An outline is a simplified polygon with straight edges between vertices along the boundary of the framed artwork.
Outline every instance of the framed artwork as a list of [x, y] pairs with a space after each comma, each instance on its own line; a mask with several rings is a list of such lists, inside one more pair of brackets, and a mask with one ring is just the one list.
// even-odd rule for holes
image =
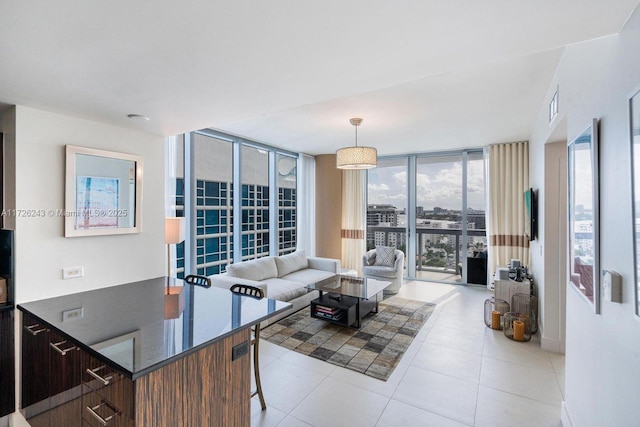
[[76, 206], [79, 211], [80, 215], [76, 216], [76, 229], [83, 230], [87, 230], [95, 228], [117, 228], [118, 224], [118, 217], [115, 215], [109, 215], [110, 212], [116, 212], [119, 205], [119, 178], [114, 178], [96, 177], [76, 175]]
[[67, 145], [66, 150], [65, 216], [65, 237], [71, 237], [139, 233], [141, 229], [143, 163], [141, 156]]
[[599, 230], [599, 202], [598, 137], [598, 120], [593, 118], [590, 126], [568, 144], [568, 262], [569, 286], [577, 290], [594, 308], [596, 314], [600, 314], [600, 297]]

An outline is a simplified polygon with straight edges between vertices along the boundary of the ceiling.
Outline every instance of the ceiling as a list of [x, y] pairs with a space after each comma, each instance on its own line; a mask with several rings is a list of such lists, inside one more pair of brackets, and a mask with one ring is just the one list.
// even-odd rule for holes
[[[171, 135], [209, 127], [287, 149], [315, 154], [329, 153], [354, 142], [354, 131], [348, 120], [352, 117], [365, 118], [359, 129], [359, 144], [376, 146], [380, 154], [441, 150], [528, 139], [564, 46], [618, 33], [640, 1], [530, 0], [416, 0], [410, 1], [366, 0], [273, 0], [269, 1], [167, 0], [59, 0], [55, 2], [4, 0], [0, 1], [0, 105], [22, 105], [163, 135]], [[126, 116], [131, 113], [149, 116], [149, 121], [130, 120]]]

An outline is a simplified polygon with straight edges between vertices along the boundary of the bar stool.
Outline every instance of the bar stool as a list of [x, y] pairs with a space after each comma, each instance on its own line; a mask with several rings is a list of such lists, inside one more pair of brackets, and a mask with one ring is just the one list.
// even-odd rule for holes
[[[253, 349], [254, 372], [256, 387], [256, 391], [251, 393], [251, 397], [258, 395], [261, 404], [262, 410], [266, 410], [266, 405], [261, 385], [259, 366], [259, 346], [260, 324], [259, 322], [252, 328], [253, 336], [250, 343]], [[233, 293], [258, 299], [264, 298], [264, 293], [262, 289], [253, 286], [241, 284], [235, 284], [229, 289]]]

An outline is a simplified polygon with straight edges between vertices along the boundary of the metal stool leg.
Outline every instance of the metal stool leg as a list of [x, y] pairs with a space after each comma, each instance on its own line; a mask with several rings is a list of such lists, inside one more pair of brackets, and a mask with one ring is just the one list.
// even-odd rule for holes
[[259, 362], [259, 344], [260, 326], [258, 323], [255, 328], [254, 339], [252, 343], [254, 347], [254, 373], [256, 386], [256, 390], [251, 396], [258, 395], [261, 404], [262, 410], [266, 410], [266, 405], [261, 385], [260, 377]]

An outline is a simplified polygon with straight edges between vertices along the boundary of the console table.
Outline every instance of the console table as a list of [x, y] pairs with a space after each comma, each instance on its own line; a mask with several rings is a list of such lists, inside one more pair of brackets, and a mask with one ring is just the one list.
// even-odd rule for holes
[[[18, 305], [22, 313], [22, 388], [21, 411], [32, 427], [60, 425], [69, 426], [249, 426], [251, 373], [250, 356], [250, 327], [289, 308], [291, 304], [269, 299], [258, 300], [235, 295], [225, 289], [182, 286], [182, 281], [163, 277]], [[177, 301], [173, 297], [177, 290], [184, 294], [184, 305], [175, 310], [164, 305]]]

